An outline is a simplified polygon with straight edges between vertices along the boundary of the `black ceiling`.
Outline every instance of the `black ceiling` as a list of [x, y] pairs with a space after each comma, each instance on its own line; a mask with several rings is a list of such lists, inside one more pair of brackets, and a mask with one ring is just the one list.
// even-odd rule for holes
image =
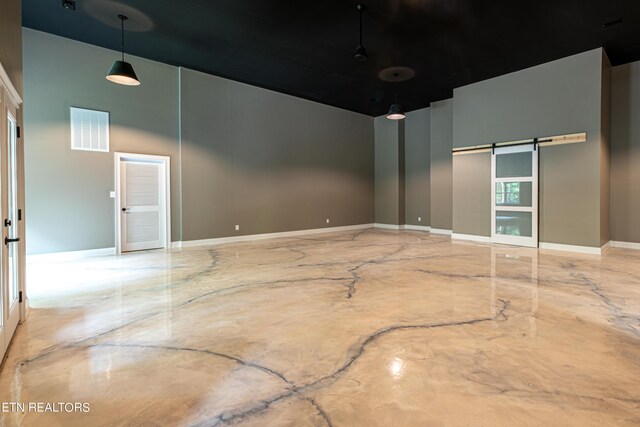
[[[277, 0], [117, 0], [78, 0], [75, 12], [63, 8], [60, 0], [23, 0], [24, 26], [116, 50], [121, 46], [116, 10], [135, 15], [129, 8], [135, 8], [151, 20], [152, 28], [144, 32], [127, 31], [127, 53], [174, 65], [178, 65], [374, 116], [385, 113], [396, 92], [405, 109], [412, 110], [428, 106], [430, 102], [451, 97], [453, 88], [603, 46], [614, 65], [640, 59], [640, 0], [367, 0], [364, 18], [364, 45], [369, 55], [368, 61], [361, 63], [352, 60], [358, 40], [358, 1], [344, 0], [293, 1]], [[399, 83], [383, 82], [377, 72], [391, 66], [413, 67], [416, 74], [412, 80]], [[116, 26], [110, 26], [93, 17], [96, 13]], [[142, 23], [132, 15], [131, 28]], [[624, 22], [608, 26], [602, 25], [622, 18]]]

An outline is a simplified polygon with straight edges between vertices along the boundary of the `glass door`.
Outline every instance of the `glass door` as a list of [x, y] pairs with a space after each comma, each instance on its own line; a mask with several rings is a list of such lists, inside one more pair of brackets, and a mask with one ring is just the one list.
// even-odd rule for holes
[[526, 145], [496, 148], [492, 157], [492, 241], [498, 243], [532, 247], [538, 247], [538, 151], [533, 144]]

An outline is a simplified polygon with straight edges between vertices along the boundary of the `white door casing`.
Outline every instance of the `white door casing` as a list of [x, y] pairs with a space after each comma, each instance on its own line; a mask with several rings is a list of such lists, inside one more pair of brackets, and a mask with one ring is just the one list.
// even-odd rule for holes
[[497, 243], [531, 247], [538, 247], [538, 148], [533, 144], [495, 148], [492, 158], [492, 172], [491, 203], [492, 209], [491, 224], [492, 242]]
[[116, 153], [116, 247], [118, 253], [141, 250], [163, 248], [170, 248], [170, 227], [169, 162], [169, 157], [136, 154]]
[[1, 153], [0, 157], [2, 168], [0, 192], [1, 200], [0, 218], [3, 231], [1, 236], [0, 249], [0, 277], [1, 281], [0, 292], [0, 303], [1, 318], [0, 330], [2, 353], [4, 355], [9, 345], [20, 320], [21, 306], [20, 296], [22, 289], [19, 254], [20, 250], [19, 244], [18, 201], [18, 134], [17, 121], [18, 107], [6, 89], [0, 81], [0, 110], [2, 117], [0, 128]]

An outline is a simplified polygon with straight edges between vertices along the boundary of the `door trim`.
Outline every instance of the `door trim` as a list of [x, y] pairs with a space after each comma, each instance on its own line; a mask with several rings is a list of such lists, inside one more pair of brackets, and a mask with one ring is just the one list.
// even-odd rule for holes
[[[21, 113], [20, 109], [22, 101], [16, 94], [14, 87], [0, 64], [0, 183], [0, 219], [9, 218], [9, 186], [12, 181], [9, 176], [10, 167], [9, 162], [10, 144], [15, 156], [15, 168], [13, 172], [13, 179], [15, 186], [16, 215], [22, 208], [21, 203], [22, 182], [20, 176], [23, 170], [23, 166], [20, 162], [21, 137], [18, 133], [21, 125]], [[18, 260], [14, 273], [17, 277], [15, 283], [10, 283], [10, 269], [9, 248], [4, 241], [0, 242], [1, 285], [0, 289], [2, 310], [0, 310], [0, 332], [1, 362], [4, 358], [25, 312], [26, 301], [20, 298], [26, 296], [22, 258], [24, 239], [21, 224], [17, 216], [12, 220], [16, 221], [15, 228], [19, 241], [12, 243], [15, 255]], [[0, 237], [4, 238], [13, 236], [8, 227], [4, 226]], [[14, 139], [9, 138], [10, 120], [15, 126]], [[8, 298], [14, 284], [17, 285], [13, 299]]]
[[8, 75], [8, 74], [0, 62], [0, 85], [5, 87], [6, 90], [9, 97], [15, 106], [16, 108], [20, 108], [23, 102], [23, 101]]
[[[25, 273], [26, 268], [25, 222], [24, 217], [25, 213], [24, 196], [24, 152], [23, 137], [24, 131], [17, 135], [17, 150], [18, 174], [18, 208], [22, 210], [23, 220], [19, 221], [18, 232], [21, 240], [18, 244], [19, 260], [19, 288], [23, 295], [23, 302], [20, 306], [20, 323], [26, 320], [29, 310], [29, 300], [26, 287]], [[12, 103], [15, 111], [17, 125], [21, 128], [23, 128], [22, 112], [21, 111], [23, 100], [11, 80], [2, 63], [0, 63], [0, 101], [4, 97], [5, 104]]]
[[171, 249], [171, 218], [170, 214], [171, 209], [170, 192], [170, 157], [166, 156], [151, 155], [145, 154], [131, 153], [115, 152], [115, 222], [115, 232], [116, 252], [117, 256], [122, 254], [121, 227], [122, 229], [121, 216], [121, 170], [120, 166], [122, 161], [131, 160], [144, 161], [152, 163], [163, 163], [165, 170], [165, 213], [166, 221], [165, 240], [164, 245], [165, 249]]

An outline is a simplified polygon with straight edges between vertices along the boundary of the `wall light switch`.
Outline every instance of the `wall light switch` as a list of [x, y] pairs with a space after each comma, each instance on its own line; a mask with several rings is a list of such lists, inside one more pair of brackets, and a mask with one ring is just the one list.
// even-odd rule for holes
[[110, 194], [110, 198], [114, 198], [114, 200], [116, 196], [115, 191], [110, 191], [109, 196]]
[[421, 222], [421, 218], [422, 217], [418, 216], [418, 222]]
[[240, 230], [240, 226], [239, 225], [235, 225], [235, 230], [238, 231]]
[[328, 224], [330, 223], [330, 219], [328, 217], [326, 220], [327, 225]]

